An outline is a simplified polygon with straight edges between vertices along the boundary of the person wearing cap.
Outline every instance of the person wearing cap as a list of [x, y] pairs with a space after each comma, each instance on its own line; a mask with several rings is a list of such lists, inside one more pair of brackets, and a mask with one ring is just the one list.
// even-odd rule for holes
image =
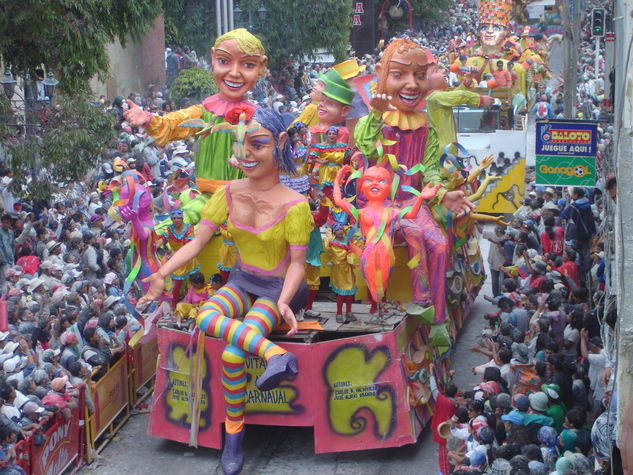
[[63, 275], [63, 266], [56, 262], [55, 262], [50, 265], [49, 271], [50, 275], [48, 277], [46, 281], [48, 288], [52, 291], [58, 285], [62, 284], [61, 280]]
[[502, 458], [496, 458], [493, 462], [486, 473], [490, 475], [509, 475], [512, 468], [509, 461]]
[[55, 240], [51, 240], [46, 243], [45, 260], [49, 260], [51, 262], [55, 262], [63, 265], [63, 260], [61, 255], [63, 248], [61, 242]]
[[524, 200], [520, 201], [521, 205], [513, 214], [513, 217], [522, 221], [527, 219], [532, 210], [531, 203], [531, 199], [527, 197]]
[[547, 416], [551, 417], [553, 421], [551, 425], [559, 434], [562, 429], [567, 411], [565, 404], [560, 399], [560, 387], [554, 383], [549, 384], [543, 384], [541, 387], [541, 391], [548, 396], [548, 408], [546, 412]]
[[538, 392], [529, 394], [530, 407], [531, 411], [524, 415], [524, 424], [527, 428], [531, 436], [535, 439], [538, 432], [542, 426], [552, 426], [554, 422], [552, 418], [546, 415], [548, 409], [549, 401], [548, 396], [543, 392]]
[[501, 418], [508, 434], [507, 439], [507, 444], [514, 444], [521, 446], [531, 443], [531, 439], [524, 424], [524, 416], [517, 411], [512, 411], [509, 413], [501, 416]]
[[6, 288], [7, 294], [12, 288], [16, 288], [17, 283], [20, 279], [23, 273], [13, 267], [7, 267], [4, 272], [4, 276], [6, 280], [7, 286], [7, 290]]
[[594, 415], [598, 414], [602, 407], [602, 399], [604, 398], [606, 387], [602, 384], [601, 379], [607, 365], [608, 359], [607, 355], [603, 348], [603, 344], [600, 336], [596, 336], [589, 338], [588, 330], [583, 328], [581, 332], [580, 344], [581, 356], [588, 361], [589, 365], [588, 376], [590, 383], [590, 388], [593, 394], [593, 399]]
[[16, 401], [19, 395], [21, 400], [25, 399], [25, 396], [14, 389], [14, 387], [5, 383], [0, 389], [0, 397], [4, 401], [0, 411], [6, 417], [16, 423], [20, 424], [21, 430], [27, 433], [32, 430], [37, 430], [42, 429], [40, 425], [31, 422], [27, 420], [23, 420], [23, 415], [19, 407], [16, 407]]
[[68, 421], [72, 416], [71, 409], [74, 409], [78, 407], [78, 403], [67, 391], [68, 376], [61, 376], [53, 379], [50, 383], [50, 390], [47, 395], [42, 398], [42, 403], [47, 406], [54, 405], [58, 406], [61, 410], [61, 412]]
[[526, 257], [525, 261], [525, 265], [527, 269], [530, 274], [528, 283], [529, 287], [536, 289], [538, 293], [542, 292], [541, 284], [546, 280], [547, 264], [541, 261], [537, 261], [532, 264], [530, 259]]
[[[201, 119], [214, 125], [226, 122], [227, 114], [238, 120], [241, 112], [254, 109], [255, 105], [245, 100], [246, 95], [265, 74], [267, 61], [264, 48], [258, 39], [242, 27], [219, 36], [211, 49], [212, 69], [215, 82], [219, 89], [219, 93], [204, 99], [201, 104], [167, 114], [161, 117], [142, 110], [130, 101], [128, 101], [130, 108], [125, 113], [126, 120], [134, 127], [143, 126], [148, 135], [154, 138], [160, 147], [172, 141], [194, 136], [200, 130], [194, 127], [177, 127], [184, 121], [191, 119]], [[232, 148], [235, 141], [233, 134], [221, 132], [212, 132], [200, 141], [200, 147], [195, 156], [195, 173], [199, 191], [203, 193], [212, 193], [227, 180], [237, 179], [243, 176], [241, 169], [229, 166], [228, 161], [232, 154]]]
[[104, 222], [104, 217], [99, 214], [94, 213], [96, 214], [91, 215], [90, 220], [90, 231], [97, 236], [100, 235], [103, 230]]

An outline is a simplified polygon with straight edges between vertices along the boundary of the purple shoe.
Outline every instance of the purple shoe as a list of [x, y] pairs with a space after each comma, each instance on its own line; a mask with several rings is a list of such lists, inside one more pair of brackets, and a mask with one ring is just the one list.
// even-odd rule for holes
[[224, 448], [221, 459], [222, 468], [225, 475], [236, 475], [241, 472], [244, 462], [244, 451], [242, 445], [245, 430], [244, 429], [236, 433], [225, 433], [225, 441]]
[[296, 357], [291, 353], [284, 353], [284, 354], [272, 356], [268, 362], [265, 372], [257, 379], [256, 384], [257, 388], [261, 391], [268, 391], [277, 387], [285, 379], [293, 379], [298, 373]]

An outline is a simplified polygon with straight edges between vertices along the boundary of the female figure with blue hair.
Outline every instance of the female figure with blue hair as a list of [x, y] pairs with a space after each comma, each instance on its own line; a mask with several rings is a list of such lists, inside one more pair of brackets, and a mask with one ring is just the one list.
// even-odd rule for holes
[[234, 155], [246, 178], [229, 182], [217, 190], [202, 210], [200, 224], [193, 239], [174, 254], [160, 270], [148, 278], [150, 289], [140, 302], [157, 299], [163, 290], [166, 276], [197, 256], [209, 242], [220, 225], [225, 222], [235, 241], [238, 256], [227, 283], [202, 305], [196, 319], [197, 326], [208, 334], [225, 340], [227, 344], [222, 356], [223, 368], [222, 376], [227, 413], [225, 423], [226, 435], [222, 466], [225, 473], [240, 473], [244, 460], [242, 444], [244, 432], [244, 412], [246, 389], [245, 361], [249, 353], [267, 360], [267, 368], [255, 383], [262, 392], [277, 387], [283, 379], [294, 377], [298, 371], [296, 357], [265, 338], [283, 319], [290, 327], [289, 336], [297, 332], [295, 313], [304, 305], [307, 294], [304, 273], [307, 246], [312, 228], [312, 219], [308, 201], [300, 194], [279, 183], [279, 172], [293, 173], [295, 169], [291, 148], [281, 117], [269, 109], [245, 110], [234, 130], [235, 138]]

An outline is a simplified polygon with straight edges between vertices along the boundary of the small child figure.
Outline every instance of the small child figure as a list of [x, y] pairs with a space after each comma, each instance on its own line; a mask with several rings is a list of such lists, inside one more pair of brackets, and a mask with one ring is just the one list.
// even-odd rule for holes
[[[347, 323], [357, 320], [351, 311], [353, 297], [357, 290], [355, 282], [354, 266], [348, 262], [348, 256], [353, 250], [354, 245], [349, 242], [342, 224], [338, 223], [333, 223], [332, 228], [334, 237], [326, 243], [329, 257], [332, 264], [330, 276], [330, 286], [337, 295], [337, 304], [336, 323]], [[343, 317], [342, 310], [344, 300], [346, 305], [346, 310], [345, 317]]]
[[312, 145], [312, 149], [310, 153], [311, 158], [319, 165], [319, 188], [330, 198], [332, 198], [332, 187], [338, 172], [343, 164], [349, 153], [349, 149], [346, 143], [339, 142], [339, 128], [336, 126], [330, 126], [327, 130], [325, 142]]
[[[190, 275], [189, 279], [191, 286], [182, 302], [177, 304], [174, 314], [179, 328], [181, 327], [181, 321], [183, 318], [187, 321], [185, 326], [190, 327], [195, 323], [195, 318], [198, 312], [198, 307], [212, 296], [214, 292], [212, 285], [206, 284], [204, 275], [198, 271]], [[216, 284], [217, 288], [221, 287], [222, 283], [222, 278], [220, 274], [214, 274], [214, 279], [216, 276], [220, 283]]]
[[212, 275], [210, 281], [209, 279], [209, 284], [211, 287], [213, 291], [210, 295], [212, 295], [224, 285], [224, 279], [222, 275], [219, 273], [217, 273]]

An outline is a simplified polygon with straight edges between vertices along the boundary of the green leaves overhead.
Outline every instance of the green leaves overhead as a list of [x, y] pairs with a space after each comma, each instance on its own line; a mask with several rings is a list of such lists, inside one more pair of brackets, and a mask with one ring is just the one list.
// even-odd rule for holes
[[4, 63], [11, 66], [16, 77], [21, 76], [42, 64], [54, 70], [60, 82], [60, 91], [73, 92], [86, 89], [90, 78], [97, 74], [103, 80], [107, 74], [109, 63], [105, 45], [118, 40], [124, 45], [128, 34], [135, 41], [147, 31], [147, 27], [160, 12], [162, 0], [136, 0], [132, 1], [116, 0], [23, 0], [19, 2], [12, 0], [0, 0], [0, 49]]
[[300, 59], [305, 55], [313, 54], [320, 50], [324, 50], [334, 55], [337, 62], [346, 59], [346, 53], [352, 22], [352, 2], [347, 0], [278, 0], [264, 2], [267, 14], [261, 34], [271, 67], [279, 67], [283, 61], [291, 61]]
[[211, 47], [217, 32], [215, 9], [215, 0], [162, 0], [165, 22], [165, 29], [166, 43], [171, 46], [187, 46], [195, 50], [199, 57], [209, 56]]
[[[12, 141], [1, 141], [6, 145], [10, 159], [8, 164], [14, 174], [14, 191], [21, 195], [27, 194], [32, 199], [48, 199], [52, 191], [51, 182], [62, 182], [69, 183], [81, 181], [89, 171], [96, 169], [103, 146], [111, 139], [114, 117], [103, 112], [102, 108], [94, 106], [85, 95], [78, 94], [71, 97], [63, 97], [56, 108], [41, 114], [32, 113], [27, 114], [25, 127], [38, 128], [38, 136], [30, 135], [28, 140]], [[3, 121], [15, 122], [15, 118], [4, 116]]]

